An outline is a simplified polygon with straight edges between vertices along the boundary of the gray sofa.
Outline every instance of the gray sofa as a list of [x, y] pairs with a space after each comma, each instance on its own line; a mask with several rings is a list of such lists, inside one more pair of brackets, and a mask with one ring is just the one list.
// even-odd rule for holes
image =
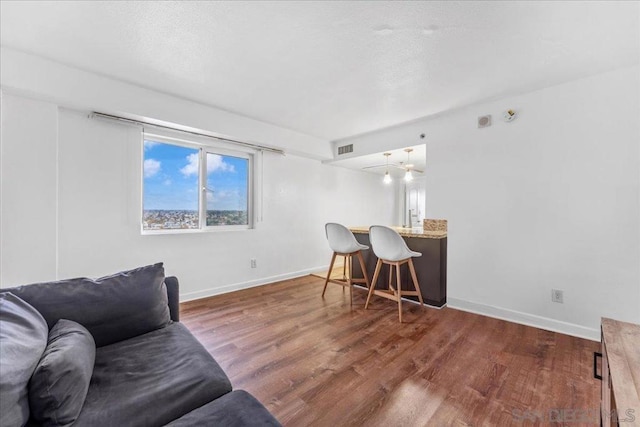
[[0, 290], [0, 426], [44, 425], [103, 426], [192, 426], [196, 425], [245, 426], [279, 426], [278, 422], [255, 398], [245, 391], [233, 390], [229, 379], [215, 360], [179, 320], [178, 282], [175, 277], [166, 277], [161, 263], [93, 280], [85, 278], [35, 284]]

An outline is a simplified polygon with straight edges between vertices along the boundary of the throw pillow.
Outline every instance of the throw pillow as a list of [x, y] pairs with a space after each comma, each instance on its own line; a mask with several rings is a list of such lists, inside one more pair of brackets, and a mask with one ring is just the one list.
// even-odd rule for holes
[[162, 262], [96, 279], [78, 278], [45, 283], [32, 284], [9, 289], [13, 293], [31, 304], [40, 312], [51, 328], [60, 319], [72, 320], [81, 324], [93, 335], [97, 348], [143, 334], [163, 327], [170, 323], [167, 291], [164, 281], [164, 271]]
[[34, 372], [29, 385], [29, 400], [32, 418], [45, 426], [64, 426], [71, 425], [78, 418], [86, 397], [94, 366], [96, 349], [94, 340], [90, 333], [81, 325], [70, 320], [60, 319], [50, 332], [46, 349]]
[[28, 382], [38, 363], [47, 343], [48, 328], [45, 320], [37, 310], [21, 299], [11, 293], [5, 292], [0, 294], [0, 403], [2, 407], [0, 414], [0, 426], [24, 426], [29, 418]]

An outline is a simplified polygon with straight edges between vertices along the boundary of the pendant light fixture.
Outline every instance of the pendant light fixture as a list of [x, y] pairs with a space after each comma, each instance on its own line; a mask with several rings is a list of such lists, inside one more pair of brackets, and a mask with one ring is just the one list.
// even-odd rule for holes
[[383, 181], [386, 184], [390, 184], [392, 181], [392, 179], [389, 172], [389, 156], [392, 154], [387, 152], [387, 153], [382, 154], [386, 157], [386, 169]]
[[413, 180], [412, 171], [410, 170], [414, 167], [413, 166], [410, 162], [410, 153], [414, 150], [411, 148], [407, 148], [403, 151], [407, 152], [407, 159], [406, 170], [404, 178], [405, 182], [409, 182]]

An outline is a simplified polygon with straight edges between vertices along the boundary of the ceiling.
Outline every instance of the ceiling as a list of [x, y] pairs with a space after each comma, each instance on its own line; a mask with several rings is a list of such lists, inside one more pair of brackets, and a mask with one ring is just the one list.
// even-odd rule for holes
[[[404, 147], [399, 149], [382, 152], [326, 162], [334, 166], [339, 166], [351, 169], [361, 170], [375, 174], [384, 175], [386, 171], [386, 157], [382, 154], [387, 153], [392, 153], [389, 157], [389, 165], [401, 163], [406, 166], [408, 157]], [[420, 145], [405, 147], [414, 150], [410, 153], [409, 164], [413, 164], [413, 169], [424, 171], [426, 170], [426, 143]], [[390, 166], [388, 170], [393, 177], [403, 177], [406, 172], [402, 169]], [[381, 165], [372, 169], [371, 166]], [[415, 176], [421, 176], [419, 173]]]
[[367, 132], [484, 100], [544, 87], [640, 62], [639, 2], [527, 2], [470, 1], [388, 2], [378, 1], [306, 2], [190, 2], [110, 1], [27, 2], [1, 1], [0, 6], [2, 45], [159, 91], [186, 98], [325, 139], [333, 140]]

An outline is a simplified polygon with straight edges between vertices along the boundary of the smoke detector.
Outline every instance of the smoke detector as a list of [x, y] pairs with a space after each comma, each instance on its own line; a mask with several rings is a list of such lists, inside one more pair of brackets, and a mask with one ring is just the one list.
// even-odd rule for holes
[[486, 115], [482, 116], [479, 116], [477, 121], [478, 125], [478, 128], [483, 128], [491, 126], [491, 115]]

